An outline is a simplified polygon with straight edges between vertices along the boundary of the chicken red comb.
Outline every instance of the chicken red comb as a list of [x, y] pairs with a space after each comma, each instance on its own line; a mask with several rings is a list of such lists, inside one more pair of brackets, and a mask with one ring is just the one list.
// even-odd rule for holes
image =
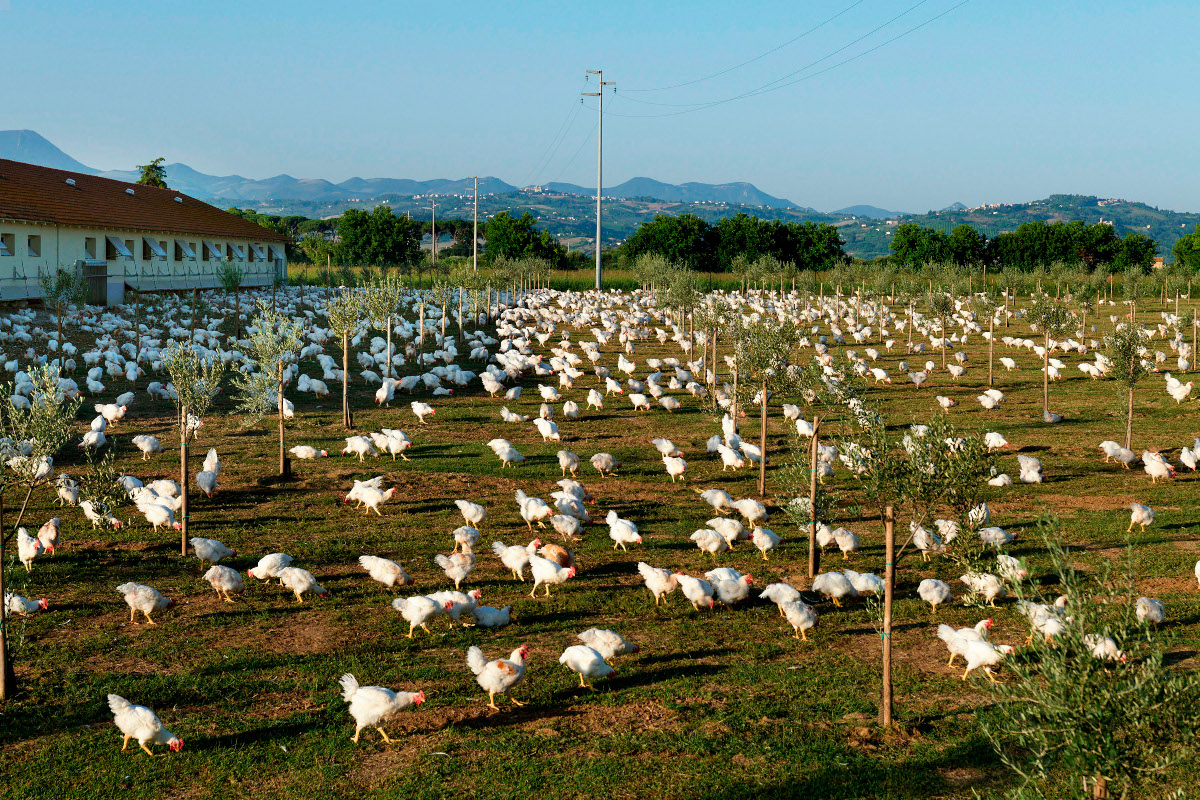
[[49, 605], [48, 600], [43, 598], [37, 601], [38, 607], [43, 610], [48, 609]]

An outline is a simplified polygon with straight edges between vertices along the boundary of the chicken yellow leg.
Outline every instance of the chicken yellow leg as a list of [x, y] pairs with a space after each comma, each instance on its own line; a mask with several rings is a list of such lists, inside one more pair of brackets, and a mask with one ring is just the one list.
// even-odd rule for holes
[[388, 737], [386, 733], [381, 727], [377, 727], [376, 729], [380, 734], [385, 743], [390, 744], [394, 742]]

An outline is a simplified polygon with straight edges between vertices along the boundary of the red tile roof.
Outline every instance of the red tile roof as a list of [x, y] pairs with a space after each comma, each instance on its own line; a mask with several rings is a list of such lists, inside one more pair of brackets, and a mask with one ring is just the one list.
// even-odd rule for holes
[[[6, 219], [63, 225], [217, 238], [231, 238], [282, 243], [290, 238], [178, 192], [4, 159], [0, 159], [0, 219]], [[75, 186], [67, 184], [67, 179], [74, 179]], [[134, 189], [131, 196], [126, 189]]]

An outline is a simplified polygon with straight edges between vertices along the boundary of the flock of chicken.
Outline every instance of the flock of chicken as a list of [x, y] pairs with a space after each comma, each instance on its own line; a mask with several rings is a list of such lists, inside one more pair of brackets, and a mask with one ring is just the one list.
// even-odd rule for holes
[[[714, 398], [728, 412], [733, 410], [732, 390], [706, 358], [709, 343], [703, 331], [685, 332], [646, 293], [577, 294], [540, 291], [500, 309], [493, 335], [479, 329], [466, 335], [469, 360], [485, 364], [478, 374], [460, 367], [457, 342], [436, 332], [438, 309], [422, 322], [411, 319], [422, 303], [410, 295], [392, 332], [403, 346], [392, 353], [389, 340], [360, 331], [352, 338], [362, 381], [378, 386], [375, 400], [383, 407], [397, 401], [396, 392], [428, 391], [436, 399], [477, 383], [490, 395], [518, 403], [524, 378], [535, 377], [541, 402], [536, 418], [500, 408], [502, 423], [532, 426], [542, 441], [563, 441], [556, 418], [573, 422], [624, 394], [635, 412], [677, 411], [687, 399]], [[88, 393], [104, 394], [103, 380], [136, 381], [163, 370], [161, 350], [165, 340], [189, 340], [203, 353], [247, 370], [254, 367], [240, 351], [227, 349], [215, 316], [193, 332], [174, 321], [182, 306], [168, 298], [161, 328], [108, 311], [87, 311], [77, 331], [96, 336], [93, 349], [84, 353], [37, 326], [31, 310], [0, 318], [0, 346], [23, 345], [26, 364], [59, 359], [64, 370], [61, 387], [68, 396], [82, 391], [71, 377], [82, 357]], [[952, 317], [959, 330], [941, 330], [937, 319], [913, 312], [897, 317], [881, 303], [791, 295], [723, 297], [742, 313], [788, 320], [811, 333], [799, 342], [824, 367], [827, 381], [840, 380], [830, 346], [879, 342], [889, 351], [906, 330], [910, 354], [989, 335], [964, 303]], [[509, 625], [512, 607], [483, 607], [481, 590], [461, 591], [476, 565], [476, 550], [488, 509], [482, 504], [458, 500], [464, 524], [452, 532], [453, 551], [433, 558], [455, 589], [394, 599], [391, 604], [409, 625], [409, 638], [441, 615], [455, 623], [495, 629]], [[716, 515], [689, 539], [712, 559], [749, 540], [765, 560], [781, 543], [763, 503], [712, 488], [697, 493]], [[585, 458], [565, 448], [556, 453], [562, 476], [548, 502], [518, 489], [513, 499], [528, 531], [547, 525], [569, 544], [594, 520], [586, 507], [593, 498], [577, 477]], [[717, 566], [702, 578], [638, 562], [635, 567], [658, 607], [678, 588], [695, 610], [734, 606], [750, 598], [753, 576]], [[533, 578], [530, 596], [565, 584], [578, 573], [570, 547], [534, 539], [525, 545], [493, 541], [490, 551], [515, 579]], [[306, 321], [308, 341], [284, 377], [294, 390], [322, 397], [343, 377], [337, 361], [322, 351], [333, 335], [317, 324], [321, 314], [284, 292], [282, 310]], [[1001, 551], [1017, 537], [990, 523], [991, 510], [983, 503], [968, 518], [971, 533], [997, 550], [994, 572], [971, 572], [960, 577], [970, 596], [993, 604], [1028, 575], [1021, 561]], [[355, 726], [354, 742], [367, 727], [389, 740], [382, 726], [400, 709], [422, 704], [425, 694], [363, 685], [350, 673], [339, 680]], [[639, 649], [614, 631], [591, 628], [563, 651], [558, 661], [579, 675], [581, 685], [613, 675], [612, 659]], [[176, 527], [182, 489], [170, 479], [144, 481], [125, 474], [119, 484], [150, 527]], [[467, 666], [495, 709], [496, 694], [508, 696], [525, 678], [527, 645], [490, 661], [477, 646], [466, 651]], [[990, 619], [961, 631], [942, 624], [937, 634], [967, 669], [991, 672], [1013, 648], [989, 642]], [[126, 742], [183, 747], [150, 710], [109, 694], [109, 705]], [[329, 595], [312, 574], [283, 552], [264, 555], [246, 574], [260, 581], [276, 580], [296, 597]], [[863, 594], [883, 594], [884, 581], [875, 574], [846, 569], [817, 574], [807, 592], [839, 606]], [[191, 538], [196, 558], [211, 565], [204, 577], [224, 603], [246, 591], [242, 574], [220, 562], [238, 555], [216, 539]], [[727, 412], [706, 447], [726, 471], [761, 462], [766, 454], [738, 435], [736, 418]], [[800, 640], [818, 624], [818, 613], [797, 588], [778, 581], [762, 588], [757, 598], [774, 603]], [[341, 454], [361, 461], [386, 455], [407, 460], [414, 441], [397, 427], [348, 437]], [[79, 447], [104, 448], [110, 426], [120, 427], [137, 396], [129, 390], [110, 403], [100, 403]], [[929, 527], [911, 523], [912, 543], [927, 558], [946, 553], [962, 530], [958, 521], [938, 519]], [[1107, 440], [1100, 445], [1105, 457], [1128, 467], [1140, 460], [1152, 481], [1174, 478], [1175, 469], [1160, 453], [1132, 451]], [[111, 509], [79, 497], [80, 486], [64, 472], [56, 477], [59, 503], [78, 507], [93, 526], [123, 524]], [[175, 603], [150, 586], [128, 581], [117, 588], [130, 610], [130, 621], [171, 609]], [[54, 518], [32, 535], [20, 529], [17, 555], [27, 571], [59, 542], [60, 518]], [[376, 515], [397, 495], [380, 477], [354, 483], [343, 500]], [[1053, 639], [1069, 622], [1064, 603], [1021, 606], [1033, 632]], [[414, 580], [397, 561], [365, 553], [358, 561], [369, 577], [391, 589], [411, 585]], [[688, 463], [675, 443], [661, 436], [650, 443], [671, 482], [687, 478]], [[849, 558], [859, 551], [860, 537], [846, 528], [819, 524], [816, 542]], [[852, 348], [843, 351], [849, 371], [890, 384], [875, 347], [866, 347], [862, 358]], [[637, 524], [610, 510], [604, 518], [614, 550], [643, 543]], [[1052, 350], [1096, 356], [1079, 369], [1098, 378], [1112, 367], [1092, 343], [1070, 340], [1051, 343]], [[677, 343], [685, 358], [646, 358], [646, 375], [632, 357], [642, 342]], [[949, 584], [931, 577], [920, 582], [916, 594], [934, 609], [954, 598]], [[1168, 314], [1160, 331], [1185, 371], [1192, 353]], [[193, 479], [211, 498], [222, 470], [215, 447]], [[15, 380], [14, 405], [28, 404], [31, 385], [18, 357], [4, 364]], [[818, 445], [819, 475], [828, 478], [848, 456], [832, 445]], [[507, 438], [486, 442], [506, 469], [526, 459]], [[9, 594], [4, 598], [9, 614], [31, 614], [46, 610], [50, 603]], [[600, 477], [615, 475], [622, 464], [610, 453], [596, 452], [585, 459]], [[1041, 483], [1044, 472], [1038, 459], [1017, 455], [1020, 483]], [[1165, 606], [1155, 598], [1138, 599], [1138, 616], [1156, 624], [1166, 618]], [[783, 412], [801, 438], [815, 433], [797, 405], [783, 404]], [[146, 461], [163, 449], [156, 437], [141, 433], [131, 439]], [[1093, 653], [1108, 661], [1122, 658], [1113, 640], [1095, 636]], [[898, 365], [918, 388], [937, 371], [931, 360], [919, 371]], [[1129, 527], [1154, 523], [1153, 509], [1134, 503]], [[438, 412], [432, 404], [414, 399], [409, 406], [419, 425]], [[946, 371], [955, 382], [967, 373], [968, 357], [958, 351]], [[328, 458], [328, 451], [301, 444], [290, 449], [297, 459]], [[156, 399], [174, 396], [171, 384], [150, 380], [144, 391]], [[1167, 391], [1181, 403], [1192, 387], [1167, 375]], [[977, 398], [986, 410], [1005, 402], [1004, 393], [991, 388]], [[1041, 354], [1041, 344], [1007, 336], [998, 341]], [[1180, 462], [1195, 471], [1199, 440], [1181, 452]], [[989, 432], [984, 444], [995, 451], [1009, 445], [1001, 433]], [[600, 348], [618, 343], [615, 377]], [[298, 372], [304, 360], [322, 366], [321, 379]], [[21, 458], [21, 442], [3, 442], [6, 458]], [[1058, 380], [1067, 365], [1051, 357], [1049, 377]], [[584, 408], [562, 393], [587, 388]], [[1155, 370], [1167, 355], [1146, 352], [1148, 366]], [[1002, 472], [988, 482], [997, 488], [1014, 483]], [[958, 401], [939, 394], [938, 406], [949, 411]], [[927, 434], [923, 426], [912, 426], [910, 442]], [[587, 365], [599, 386], [576, 387], [588, 378]], [[1013, 357], [1000, 358], [1006, 370], [1018, 369]], [[404, 367], [425, 370], [393, 379]], [[45, 339], [44, 355], [32, 345]]]

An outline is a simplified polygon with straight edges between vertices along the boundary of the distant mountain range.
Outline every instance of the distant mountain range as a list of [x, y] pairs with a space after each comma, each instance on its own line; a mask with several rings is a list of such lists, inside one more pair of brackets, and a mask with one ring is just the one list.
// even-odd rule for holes
[[905, 212], [896, 212], [869, 205], [854, 205], [831, 212], [833, 214], [857, 217], [863, 217], [871, 219], [890, 219], [903, 216]]
[[[353, 178], [337, 183], [322, 179], [296, 178], [285, 174], [263, 179], [251, 179], [239, 175], [217, 176], [205, 174], [181, 163], [166, 164], [167, 182], [173, 188], [202, 199], [241, 204], [286, 200], [305, 202], [355, 202], [387, 195], [408, 196], [431, 194], [465, 194], [473, 191], [474, 183], [471, 179], [436, 179], [423, 181], [399, 178]], [[647, 178], [635, 178], [605, 190], [606, 196], [618, 198], [650, 198], [671, 202], [720, 203], [778, 208], [800, 208], [788, 200], [774, 197], [745, 182], [722, 184], [689, 183], [674, 185]], [[100, 171], [78, 162], [36, 132], [27, 130], [0, 131], [0, 157], [126, 181], [137, 181], [137, 170]], [[491, 176], [479, 179], [480, 194], [500, 194], [517, 191], [518, 187]], [[565, 183], [555, 183], [541, 188], [567, 194], [594, 195], [594, 189]]]

